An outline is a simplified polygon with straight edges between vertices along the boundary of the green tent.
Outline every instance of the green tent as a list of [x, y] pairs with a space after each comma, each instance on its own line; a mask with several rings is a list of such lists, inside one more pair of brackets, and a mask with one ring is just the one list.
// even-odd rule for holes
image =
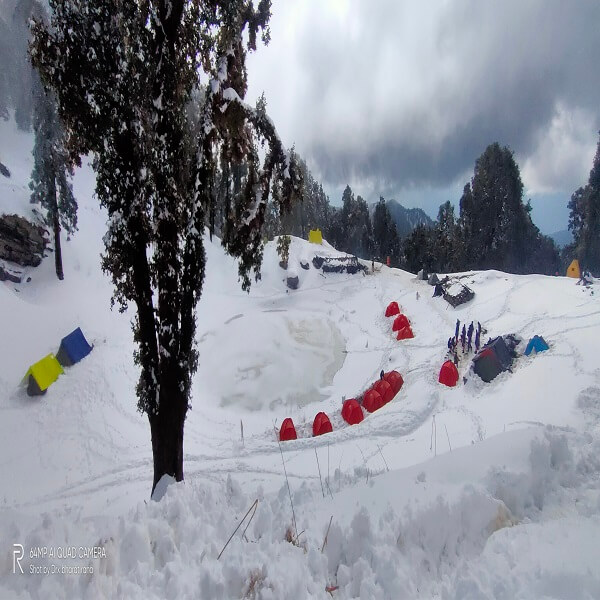
[[28, 382], [27, 393], [31, 396], [44, 394], [49, 386], [57, 379], [59, 375], [64, 373], [63, 369], [54, 355], [51, 353], [39, 361], [31, 365], [24, 377]]

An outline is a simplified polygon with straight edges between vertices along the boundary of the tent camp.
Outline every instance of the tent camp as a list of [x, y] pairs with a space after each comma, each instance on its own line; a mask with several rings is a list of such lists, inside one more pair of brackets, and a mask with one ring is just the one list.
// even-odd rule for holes
[[310, 243], [321, 244], [322, 244], [322, 233], [320, 229], [315, 229], [317, 230], [310, 230], [309, 232], [309, 236], [308, 240]]
[[449, 387], [454, 387], [457, 383], [459, 378], [459, 374], [457, 368], [453, 362], [448, 360], [442, 366], [439, 374], [438, 381], [443, 384]]
[[397, 315], [400, 313], [400, 309], [398, 303], [394, 301], [392, 301], [387, 307], [386, 309], [385, 316], [388, 317]]
[[374, 389], [370, 389], [365, 393], [362, 404], [364, 409], [371, 413], [377, 410], [382, 407], [384, 403], [382, 398], [380, 394], [376, 391]]
[[62, 339], [56, 358], [62, 366], [71, 366], [79, 361], [90, 353], [93, 348], [88, 343], [79, 327]]
[[525, 350], [524, 355], [529, 356], [532, 352], [536, 352], [536, 353], [545, 351], [549, 349], [549, 347], [543, 337], [537, 335], [530, 339]]
[[28, 380], [27, 393], [31, 396], [44, 394], [49, 386], [56, 381], [59, 375], [65, 373], [54, 355], [51, 353], [44, 358], [30, 366], [22, 381]]
[[410, 326], [406, 326], [399, 330], [397, 336], [397, 340], [402, 340], [414, 338], [414, 334]]
[[441, 282], [440, 281], [437, 275], [438, 274], [433, 273], [429, 276], [428, 281], [429, 285], [434, 286]]
[[[509, 369], [512, 364], [513, 357], [510, 349], [505, 340], [502, 336], [499, 336], [487, 342], [485, 346], [490, 348], [495, 352], [504, 370]], [[511, 341], [511, 346], [513, 344]]]
[[467, 302], [474, 298], [475, 294], [471, 289], [459, 282], [455, 282], [449, 287], [445, 289], [443, 296], [446, 301], [454, 307], [458, 306]]
[[295, 427], [291, 418], [286, 418], [283, 422], [280, 429], [280, 441], [286, 441], [293, 440], [297, 439], [297, 433]]
[[384, 374], [384, 378], [391, 386], [395, 396], [398, 392], [402, 388], [404, 381], [401, 375], [398, 371], [393, 370]]
[[356, 399], [349, 399], [344, 402], [341, 413], [343, 418], [348, 424], [352, 425], [360, 423], [364, 419], [364, 415], [362, 409], [360, 405]]
[[394, 321], [392, 328], [392, 331], [399, 331], [403, 328], [406, 327], [410, 327], [410, 323], [407, 317], [403, 314], [399, 314]]
[[327, 415], [323, 412], [319, 412], [316, 416], [313, 423], [313, 436], [318, 436], [323, 434], [328, 433], [333, 431], [331, 423]]
[[492, 349], [486, 347], [481, 350], [473, 360], [473, 368], [475, 373], [485, 382], [491, 382], [497, 375], [503, 371], [502, 366], [498, 358]]
[[480, 352], [473, 358], [473, 370], [483, 381], [490, 382], [501, 372], [510, 369], [512, 362], [512, 355], [503, 338], [500, 336], [488, 342]]
[[443, 285], [439, 283], [435, 285], [434, 292], [432, 297], [436, 297], [443, 296], [445, 291]]
[[389, 382], [384, 379], [380, 379], [373, 385], [372, 389], [378, 392], [381, 397], [384, 405], [392, 400], [395, 395], [394, 391]]
[[579, 263], [577, 259], [572, 260], [572, 261], [567, 269], [566, 276], [578, 279], [580, 279], [581, 275], [581, 273]]

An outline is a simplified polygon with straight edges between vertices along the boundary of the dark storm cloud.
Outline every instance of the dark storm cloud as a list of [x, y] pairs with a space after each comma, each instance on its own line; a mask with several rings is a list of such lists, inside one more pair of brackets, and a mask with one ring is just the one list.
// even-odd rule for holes
[[[288, 40], [292, 48], [290, 94], [283, 119], [296, 119], [287, 130], [318, 175], [334, 186], [350, 181], [370, 180], [374, 187], [391, 190], [424, 185], [442, 187], [473, 170], [474, 161], [491, 141], [512, 147], [522, 165], [538, 151], [538, 156], [527, 164], [532, 178], [542, 182], [544, 158], [539, 151], [559, 112], [567, 125], [575, 118], [586, 121], [575, 128], [579, 132], [587, 126], [590, 133], [570, 145], [582, 144], [586, 153], [595, 142], [600, 121], [600, 33], [600, 1], [528, 0], [505, 0], [501, 2], [463, 0], [441, 3], [341, 0], [330, 3], [341, 10], [327, 15], [326, 3], [312, 5]], [[560, 152], [560, 135], [555, 135], [552, 144], [544, 144], [548, 152]], [[274, 35], [279, 4], [274, 2]]]

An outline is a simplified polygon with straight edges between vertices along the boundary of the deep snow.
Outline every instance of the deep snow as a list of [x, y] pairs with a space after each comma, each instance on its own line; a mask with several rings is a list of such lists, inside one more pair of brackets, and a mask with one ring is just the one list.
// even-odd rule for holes
[[[64, 244], [65, 282], [56, 281], [51, 254], [23, 285], [0, 283], [1, 346], [0, 352], [0, 597], [12, 598], [468, 598], [599, 598], [600, 594], [600, 371], [597, 361], [600, 329], [598, 285], [586, 290], [565, 277], [515, 276], [493, 271], [461, 274], [477, 297], [455, 310], [411, 274], [379, 265], [376, 274], [325, 274], [299, 266], [315, 254], [339, 255], [335, 249], [292, 238], [290, 265], [301, 279], [298, 290], [287, 290], [273, 242], [266, 246], [261, 280], [247, 294], [238, 287], [236, 261], [224, 254], [217, 239], [206, 240], [208, 267], [197, 327], [200, 359], [185, 436], [185, 483], [170, 485], [160, 503], [148, 500], [152, 477], [149, 429], [145, 418], [136, 411], [131, 314], [110, 310], [111, 285], [99, 268], [106, 217], [93, 198], [94, 176], [86, 162], [75, 178], [80, 231]], [[462, 359], [459, 370], [468, 380], [451, 390], [436, 381], [456, 319], [481, 321], [487, 337], [514, 332], [525, 340], [538, 333], [550, 343], [550, 351], [518, 359], [512, 371], [487, 384], [468, 373], [469, 358]], [[19, 383], [30, 364], [58, 348], [61, 338], [79, 325], [95, 350], [63, 374], [42, 399], [29, 398]], [[0, 121], [0, 157], [13, 173], [10, 181], [0, 176], [1, 212], [27, 214], [32, 138]], [[347, 427], [340, 417], [342, 398], [354, 397], [369, 387], [382, 369], [397, 369], [406, 380], [397, 398], [356, 426]], [[35, 547], [83, 547], [102, 546], [107, 558], [30, 559], [28, 552]], [[383, 311], [395, 299], [411, 321], [415, 339], [398, 342]], [[28, 574], [28, 567], [92, 565], [93, 574]], [[287, 415], [293, 418], [301, 439], [278, 444], [275, 429]], [[312, 419], [321, 409], [331, 417], [334, 433], [312, 439]], [[217, 560], [231, 533], [257, 498], [257, 510], [243, 538], [244, 524]], [[282, 462], [284, 456], [300, 543], [285, 541], [293, 520]], [[13, 544], [23, 544], [25, 574], [13, 573]]]

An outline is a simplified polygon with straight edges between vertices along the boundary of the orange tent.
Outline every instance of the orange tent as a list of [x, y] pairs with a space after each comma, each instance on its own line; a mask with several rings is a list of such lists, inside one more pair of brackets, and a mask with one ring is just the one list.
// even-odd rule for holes
[[283, 422], [280, 429], [280, 441], [286, 441], [293, 440], [297, 439], [297, 433], [295, 427], [291, 418], [286, 418]]
[[360, 405], [356, 399], [349, 399], [344, 402], [341, 413], [343, 418], [348, 424], [352, 425], [360, 423], [364, 418], [362, 409]]
[[333, 431], [332, 426], [330, 421], [327, 415], [323, 412], [319, 412], [316, 416], [313, 423], [313, 436], [316, 436], [331, 432]]
[[449, 387], [454, 387], [457, 383], [459, 378], [459, 374], [457, 369], [453, 362], [448, 360], [442, 366], [439, 375], [438, 381], [443, 384]]

